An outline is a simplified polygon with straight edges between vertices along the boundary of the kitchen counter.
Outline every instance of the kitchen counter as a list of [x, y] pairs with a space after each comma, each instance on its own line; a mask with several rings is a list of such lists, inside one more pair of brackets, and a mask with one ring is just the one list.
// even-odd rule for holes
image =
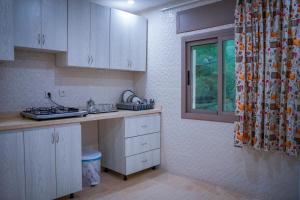
[[151, 114], [161, 113], [161, 108], [157, 108], [149, 110], [137, 111], [120, 110], [117, 112], [108, 113], [94, 114], [90, 114], [85, 117], [66, 118], [64, 119], [47, 120], [43, 121], [37, 121], [21, 117], [18, 113], [12, 114], [0, 114], [0, 131], [6, 131], [20, 129], [24, 129], [37, 127], [48, 126], [66, 124], [75, 123], [79, 123], [93, 121], [109, 119], [135, 116]]

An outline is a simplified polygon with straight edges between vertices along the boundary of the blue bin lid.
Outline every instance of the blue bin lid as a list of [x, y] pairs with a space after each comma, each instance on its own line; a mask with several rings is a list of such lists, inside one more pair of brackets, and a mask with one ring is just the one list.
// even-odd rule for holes
[[87, 152], [83, 153], [82, 157], [82, 161], [85, 162], [91, 161], [100, 160], [102, 156], [101, 152], [97, 152], [97, 151], [95, 152]]

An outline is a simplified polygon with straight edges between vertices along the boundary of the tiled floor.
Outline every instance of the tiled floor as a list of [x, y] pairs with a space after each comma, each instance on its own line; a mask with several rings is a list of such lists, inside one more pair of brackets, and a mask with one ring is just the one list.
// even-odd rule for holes
[[127, 181], [123, 181], [121, 176], [110, 172], [106, 173], [102, 172], [102, 183], [92, 188], [86, 188], [81, 192], [75, 194], [75, 199], [100, 200], [247, 200], [249, 199], [240, 194], [227, 191], [219, 187], [184, 177], [177, 176], [158, 169], [159, 170], [148, 170], [138, 174], [129, 177]]

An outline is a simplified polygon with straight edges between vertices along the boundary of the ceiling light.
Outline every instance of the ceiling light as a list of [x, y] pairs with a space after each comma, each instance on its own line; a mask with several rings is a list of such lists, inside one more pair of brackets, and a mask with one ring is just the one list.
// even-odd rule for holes
[[131, 5], [132, 5], [136, 2], [133, 0], [128, 0], [127, 3]]

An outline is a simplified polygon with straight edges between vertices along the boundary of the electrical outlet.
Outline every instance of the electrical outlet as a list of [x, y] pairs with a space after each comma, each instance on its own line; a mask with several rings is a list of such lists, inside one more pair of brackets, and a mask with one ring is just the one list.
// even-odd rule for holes
[[51, 92], [47, 91], [44, 91], [44, 97], [48, 99], [49, 97], [49, 93], [51, 97], [51, 94], [52, 96]]
[[59, 90], [59, 96], [61, 97], [65, 97], [66, 95], [66, 94], [65, 90]]

